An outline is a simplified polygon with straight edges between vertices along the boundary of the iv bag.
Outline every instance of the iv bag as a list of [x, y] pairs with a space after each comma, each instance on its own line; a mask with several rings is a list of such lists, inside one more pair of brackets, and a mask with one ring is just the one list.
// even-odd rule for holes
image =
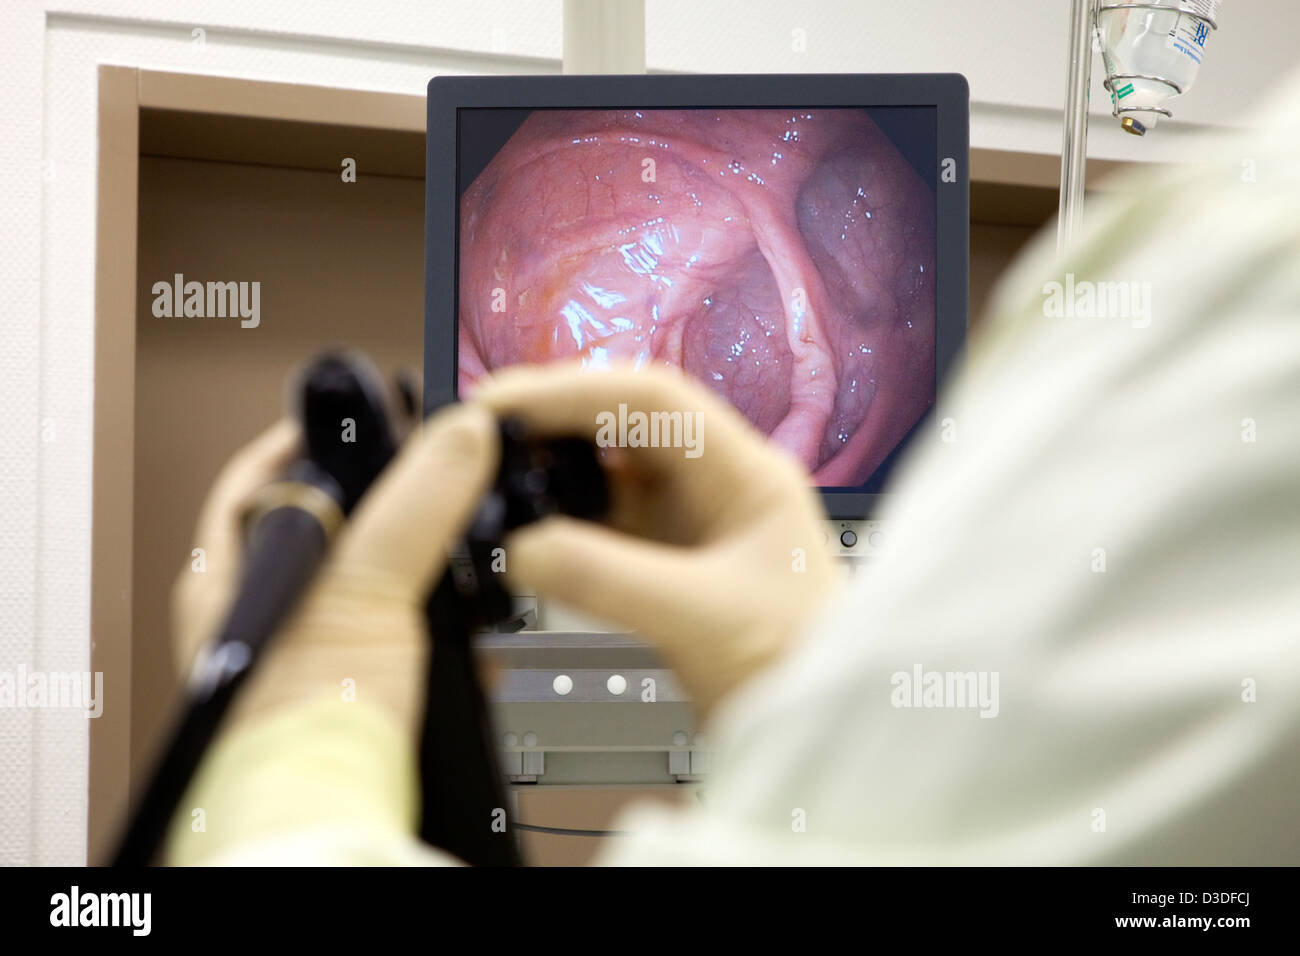
[[1156, 2], [1109, 10], [1103, 2], [1098, 9], [1097, 24], [1107, 76], [1105, 85], [1110, 93], [1114, 114], [1120, 117], [1126, 130], [1139, 135], [1154, 127], [1161, 116], [1173, 116], [1164, 104], [1172, 98], [1191, 89], [1203, 58], [1209, 37], [1216, 27], [1220, 0], [1156, 0]]

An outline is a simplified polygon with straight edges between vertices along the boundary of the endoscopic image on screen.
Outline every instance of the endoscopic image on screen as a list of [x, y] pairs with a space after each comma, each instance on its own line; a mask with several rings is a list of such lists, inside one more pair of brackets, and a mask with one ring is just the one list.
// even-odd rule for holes
[[[459, 209], [458, 392], [468, 396], [480, 378], [504, 366], [576, 359], [593, 370], [618, 362], [676, 365], [728, 400], [761, 431], [800, 460], [822, 488], [862, 486], [931, 406], [935, 396], [935, 206], [932, 152], [906, 155], [866, 108], [804, 109], [566, 110], [465, 110], [460, 119], [461, 196]], [[934, 129], [931, 109], [893, 110], [891, 127]]]

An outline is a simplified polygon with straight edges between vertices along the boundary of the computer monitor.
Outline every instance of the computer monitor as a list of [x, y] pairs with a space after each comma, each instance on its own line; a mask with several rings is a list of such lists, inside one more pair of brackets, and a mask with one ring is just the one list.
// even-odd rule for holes
[[961, 348], [967, 324], [969, 87], [959, 74], [841, 75], [484, 76], [435, 78], [428, 86], [425, 395], [428, 409], [467, 395], [481, 377], [507, 365], [570, 359], [596, 369], [617, 361], [675, 364], [727, 399], [763, 433], [805, 463], [833, 518], [868, 518], [891, 466], [933, 408], [940, 381]]

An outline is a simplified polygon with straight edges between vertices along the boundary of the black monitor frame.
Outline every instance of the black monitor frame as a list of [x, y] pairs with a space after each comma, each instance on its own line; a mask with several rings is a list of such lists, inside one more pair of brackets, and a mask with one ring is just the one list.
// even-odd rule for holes
[[[458, 348], [458, 179], [459, 111], [463, 109], [607, 109], [936, 107], [936, 375], [939, 388], [963, 349], [968, 321], [969, 215], [969, 86], [961, 74], [818, 74], [736, 75], [494, 76], [437, 76], [429, 82], [427, 98], [424, 401], [426, 413], [456, 399]], [[822, 487], [822, 499], [830, 518], [859, 519], [875, 513], [881, 495]]]

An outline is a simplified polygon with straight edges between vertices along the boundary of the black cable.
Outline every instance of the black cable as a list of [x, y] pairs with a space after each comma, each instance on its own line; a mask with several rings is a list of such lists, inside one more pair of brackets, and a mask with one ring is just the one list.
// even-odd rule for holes
[[243, 582], [220, 633], [198, 662], [190, 683], [188, 699], [118, 848], [112, 865], [127, 867], [147, 866], [154, 861], [164, 840], [171, 820], [228, 709], [278, 627], [325, 554], [330, 533], [317, 514], [292, 504], [267, 510], [252, 530]]
[[514, 829], [556, 835], [591, 837], [618, 837], [631, 835], [631, 831], [582, 829], [551, 827], [530, 824], [514, 823]]
[[474, 667], [470, 625], [457, 592], [452, 571], [448, 569], [431, 596], [426, 610], [433, 643], [427, 680], [426, 714], [420, 752], [422, 799], [421, 838], [471, 864], [481, 866], [518, 866], [523, 862], [508, 821], [507, 803], [486, 702]]

